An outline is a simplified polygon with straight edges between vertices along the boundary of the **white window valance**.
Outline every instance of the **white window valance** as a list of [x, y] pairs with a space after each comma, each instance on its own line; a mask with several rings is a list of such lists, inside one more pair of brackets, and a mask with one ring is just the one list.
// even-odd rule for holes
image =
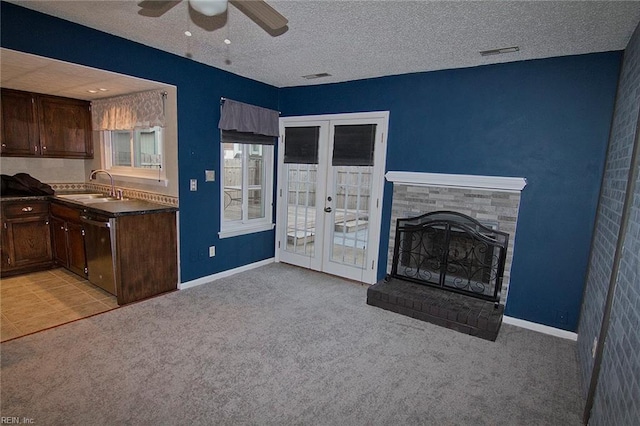
[[130, 130], [136, 128], [148, 128], [156, 126], [165, 127], [165, 112], [164, 103], [166, 96], [166, 92], [161, 90], [154, 90], [92, 101], [92, 122], [94, 130]]

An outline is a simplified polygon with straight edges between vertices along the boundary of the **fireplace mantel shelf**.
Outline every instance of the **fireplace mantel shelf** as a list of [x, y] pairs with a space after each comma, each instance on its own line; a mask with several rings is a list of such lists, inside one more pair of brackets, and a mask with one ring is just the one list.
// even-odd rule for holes
[[527, 182], [525, 178], [521, 177], [511, 177], [468, 175], [414, 172], [398, 171], [388, 171], [385, 176], [386, 180], [396, 184], [426, 186], [436, 186], [462, 188], [513, 191], [521, 191], [526, 186]]

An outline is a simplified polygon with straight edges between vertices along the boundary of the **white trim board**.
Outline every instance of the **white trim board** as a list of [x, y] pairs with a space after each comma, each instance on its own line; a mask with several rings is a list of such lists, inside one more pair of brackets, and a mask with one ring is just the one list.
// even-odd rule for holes
[[572, 332], [536, 323], [507, 316], [503, 316], [503, 323], [519, 327], [562, 338], [574, 341], [577, 341], [577, 333]]
[[496, 190], [513, 191], [513, 192], [520, 191], [526, 186], [527, 182], [525, 178], [521, 177], [510, 177], [490, 176], [451, 174], [396, 171], [388, 171], [385, 176], [386, 180], [395, 184], [426, 186], [436, 186], [462, 188]]
[[219, 279], [231, 276], [241, 272], [247, 271], [253, 269], [273, 263], [275, 262], [275, 258], [271, 258], [249, 264], [239, 267], [211, 275], [199, 278], [194, 280], [179, 284], [177, 289], [182, 290], [213, 282]]

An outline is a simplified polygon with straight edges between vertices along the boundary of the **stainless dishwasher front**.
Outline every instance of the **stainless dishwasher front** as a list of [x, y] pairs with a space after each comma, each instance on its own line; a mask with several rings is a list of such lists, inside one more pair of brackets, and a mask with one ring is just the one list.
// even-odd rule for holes
[[91, 283], [101, 288], [111, 294], [117, 295], [115, 273], [115, 231], [116, 219], [110, 218], [88, 215], [81, 216], [85, 233], [85, 247], [87, 259], [88, 279]]

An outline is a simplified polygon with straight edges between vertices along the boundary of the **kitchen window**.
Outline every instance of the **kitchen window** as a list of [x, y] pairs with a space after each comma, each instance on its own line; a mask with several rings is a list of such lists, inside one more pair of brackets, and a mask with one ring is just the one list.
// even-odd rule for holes
[[124, 180], [144, 184], [167, 185], [165, 169], [164, 137], [166, 92], [161, 90], [153, 90], [92, 101], [92, 119], [93, 129], [100, 132], [102, 152], [102, 168], [109, 171], [113, 175]]
[[108, 130], [102, 132], [104, 168], [116, 175], [123, 175], [135, 177], [161, 180], [165, 178], [163, 159], [163, 132], [161, 127], [156, 127], [128, 130]]
[[276, 111], [225, 99], [222, 104], [220, 121], [221, 159], [221, 177], [220, 199], [221, 221], [219, 236], [224, 238], [274, 229], [272, 221], [273, 201], [274, 146], [279, 130], [279, 113]]

